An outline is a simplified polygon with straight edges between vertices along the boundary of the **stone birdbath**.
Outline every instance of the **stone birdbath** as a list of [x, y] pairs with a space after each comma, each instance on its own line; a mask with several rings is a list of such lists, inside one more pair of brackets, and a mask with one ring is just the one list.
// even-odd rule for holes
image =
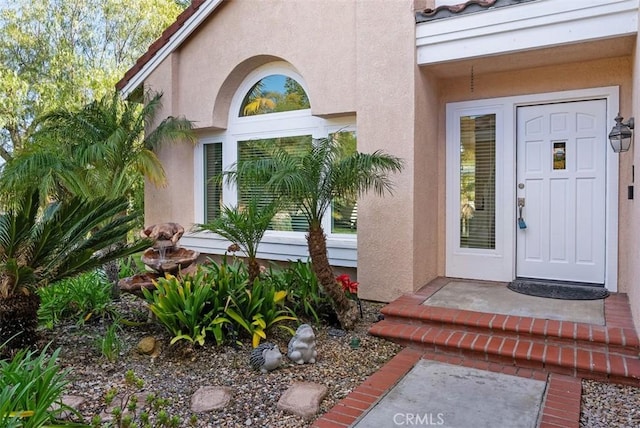
[[144, 238], [152, 239], [154, 243], [151, 247], [144, 251], [140, 259], [151, 271], [119, 280], [119, 286], [122, 292], [128, 292], [142, 297], [142, 287], [151, 290], [155, 289], [154, 282], [157, 278], [168, 273], [175, 275], [192, 264], [199, 256], [199, 252], [180, 247], [178, 243], [184, 232], [184, 228], [177, 223], [170, 222], [151, 225], [141, 231], [140, 235]]

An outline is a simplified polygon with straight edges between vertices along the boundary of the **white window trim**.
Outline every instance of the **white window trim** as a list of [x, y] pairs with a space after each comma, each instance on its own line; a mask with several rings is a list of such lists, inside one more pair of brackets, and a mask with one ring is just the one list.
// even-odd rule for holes
[[[516, 111], [518, 107], [537, 104], [602, 99], [607, 101], [606, 122], [612, 126], [619, 109], [619, 86], [605, 87], [479, 100], [450, 103], [446, 105], [446, 142], [447, 146], [446, 203], [447, 210], [446, 227], [446, 253], [445, 272], [446, 276], [499, 281], [510, 281], [514, 279], [516, 258], [515, 247], [515, 211], [513, 203], [515, 199], [516, 165], [515, 151], [516, 133]], [[460, 249], [456, 240], [459, 226], [455, 213], [459, 211], [459, 181], [455, 181], [459, 155], [454, 153], [459, 145], [459, 133], [456, 129], [459, 116], [487, 112], [496, 112], [501, 110], [503, 115], [503, 126], [496, 125], [496, 168], [504, 167], [504, 176], [503, 181], [496, 177], [497, 191], [503, 197], [502, 208], [505, 214], [504, 221], [500, 222], [496, 211], [496, 250], [478, 250]], [[606, 211], [607, 215], [606, 226], [605, 286], [610, 292], [618, 291], [618, 240], [619, 156], [608, 147], [606, 163]], [[505, 142], [500, 149], [498, 140]], [[499, 224], [503, 225], [502, 231], [498, 231]], [[496, 210], [500, 207], [496, 200]], [[500, 235], [502, 243], [497, 242]]]
[[[286, 63], [279, 62], [265, 65], [251, 72], [239, 87], [230, 105], [229, 126], [227, 130], [208, 134], [200, 138], [194, 153], [194, 211], [195, 215], [194, 223], [204, 223], [204, 144], [222, 142], [223, 162], [223, 170], [228, 170], [237, 158], [237, 142], [260, 138], [310, 135], [315, 139], [324, 137], [339, 131], [355, 131], [355, 116], [327, 119], [310, 115], [310, 109], [243, 117], [238, 116], [244, 96], [257, 81], [269, 75], [280, 74], [293, 78], [310, 94], [301, 76]], [[274, 231], [270, 230], [265, 233], [258, 250], [258, 258], [269, 260], [287, 261], [301, 259], [305, 260], [309, 257], [305, 232]], [[327, 246], [330, 264], [337, 266], [357, 267], [357, 234], [336, 234], [331, 232], [331, 211], [321, 221], [327, 238]], [[203, 253], [214, 254], [223, 254], [231, 243], [213, 232], [187, 232], [180, 241], [186, 246]], [[223, 200], [225, 205], [234, 207], [237, 203], [237, 195], [236, 188], [225, 184], [223, 188]]]

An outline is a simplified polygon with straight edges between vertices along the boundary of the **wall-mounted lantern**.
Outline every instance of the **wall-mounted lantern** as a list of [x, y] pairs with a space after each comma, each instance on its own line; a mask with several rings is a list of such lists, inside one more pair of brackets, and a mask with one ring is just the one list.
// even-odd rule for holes
[[628, 151], [631, 145], [632, 131], [634, 128], [634, 118], [632, 117], [625, 123], [622, 122], [623, 118], [619, 113], [615, 119], [616, 123], [609, 134], [610, 143], [615, 153], [619, 153]]

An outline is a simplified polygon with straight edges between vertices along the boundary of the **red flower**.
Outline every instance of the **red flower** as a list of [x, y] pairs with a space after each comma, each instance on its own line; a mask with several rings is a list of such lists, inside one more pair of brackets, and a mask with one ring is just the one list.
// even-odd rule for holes
[[342, 274], [335, 279], [340, 283], [342, 288], [345, 293], [348, 293], [353, 295], [357, 295], [359, 283], [355, 281], [351, 281], [350, 277], [346, 274]]

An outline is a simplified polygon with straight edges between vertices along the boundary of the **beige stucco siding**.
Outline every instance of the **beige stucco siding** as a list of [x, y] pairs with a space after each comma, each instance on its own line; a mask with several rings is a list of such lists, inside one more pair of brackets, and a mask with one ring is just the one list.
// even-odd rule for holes
[[[417, 211], [416, 200], [424, 204], [435, 201], [437, 189], [426, 185], [426, 181], [435, 181], [437, 166], [435, 157], [424, 156], [426, 161], [416, 170], [412, 161], [416, 154], [415, 141], [420, 141], [420, 153], [434, 152], [436, 122], [425, 123], [416, 128], [416, 104], [423, 112], [436, 110], [436, 99], [430, 90], [421, 91], [420, 99], [431, 98], [432, 108], [416, 100], [415, 30], [412, 0], [381, 0], [364, 2], [315, 0], [302, 2], [268, 1], [268, 12], [257, 7], [255, 2], [234, 0], [223, 4], [179, 49], [172, 60], [158, 68], [145, 83], [146, 87], [171, 93], [170, 115], [183, 115], [194, 122], [202, 135], [213, 129], [226, 129], [230, 102], [240, 83], [256, 67], [275, 60], [287, 61], [300, 73], [307, 87], [313, 114], [324, 117], [356, 114], [359, 150], [366, 152], [382, 149], [406, 160], [405, 170], [394, 178], [396, 193], [381, 199], [370, 194], [359, 203], [358, 276], [362, 297], [378, 300], [388, 300], [417, 288], [436, 275], [436, 209], [432, 205], [427, 215], [421, 212], [422, 229], [417, 240], [414, 218]], [[169, 174], [169, 185], [163, 189], [146, 188], [146, 222], [178, 221], [188, 227], [194, 222], [193, 165], [193, 150], [183, 145], [162, 148], [159, 154]], [[417, 182], [422, 194], [414, 197]]]
[[[426, 154], [435, 143], [435, 134], [430, 135], [425, 131], [430, 125], [416, 126], [417, 115], [423, 116], [429, 105], [420, 101], [429, 98], [427, 88], [417, 81], [419, 74], [415, 64], [415, 36], [411, 2], [376, 1], [372, 2], [358, 2], [357, 23], [358, 144], [361, 151], [369, 152], [382, 149], [404, 159], [406, 163], [403, 173], [394, 178], [395, 190], [393, 197], [364, 196], [359, 206], [358, 259], [358, 279], [362, 285], [359, 293], [362, 298], [387, 301], [403, 293], [415, 290], [436, 274], [435, 269], [436, 245], [429, 246], [429, 235], [435, 237], [437, 226], [435, 221], [437, 209], [433, 206], [432, 214], [417, 211], [418, 202], [424, 205], [430, 198], [435, 204], [435, 182], [430, 186], [428, 182], [437, 176], [431, 172], [437, 169], [436, 159], [421, 158], [421, 163], [413, 162], [419, 149], [419, 155]], [[420, 239], [416, 239], [417, 223], [429, 225], [421, 230]], [[426, 95], [415, 97], [418, 91]], [[430, 126], [437, 127], [433, 119]], [[381, 16], [385, 24], [381, 26]]]
[[[640, 188], [639, 184], [634, 184], [635, 190], [634, 200], [628, 200], [621, 204], [621, 210], [628, 210], [628, 224], [623, 233], [628, 236], [626, 243], [626, 247], [621, 245], [621, 253], [625, 252], [625, 265], [621, 262], [622, 270], [621, 275], [624, 279], [624, 287], [628, 293], [635, 324], [636, 331], [640, 333], [640, 205]], [[637, 40], [632, 61], [633, 66], [632, 91], [631, 109], [627, 115], [638, 118], [640, 110], [640, 68], [640, 49]], [[640, 165], [640, 149], [636, 146], [640, 143], [640, 139], [635, 135], [628, 156], [627, 167], [621, 173], [621, 185], [633, 184], [629, 176], [628, 162], [634, 165]], [[640, 131], [640, 127], [636, 124], [635, 134]]]
[[[252, 1], [237, 0], [222, 4], [220, 9], [195, 32], [181, 50], [178, 84], [175, 88], [179, 93], [179, 110], [196, 123], [200, 129], [213, 126], [212, 116], [215, 102], [226, 81], [230, 79], [237, 84], [253, 69], [267, 62], [279, 59], [289, 62], [304, 78], [307, 84], [313, 113], [319, 115], [337, 114], [355, 111], [355, 40], [355, 5], [351, 2], [330, 2], [316, 1], [306, 2], [272, 1], [260, 5]], [[219, 127], [223, 124], [218, 121], [215, 125]]]
[[[169, 221], [174, 221], [183, 224], [190, 224], [193, 220], [193, 146], [188, 143], [178, 143], [170, 145], [163, 145], [156, 152], [163, 165], [167, 178], [167, 183], [165, 187], [159, 188], [147, 183], [145, 190], [145, 221], [146, 225]], [[158, 66], [155, 71], [145, 83], [145, 88], [164, 93], [161, 100], [162, 106], [155, 117], [158, 121], [165, 117], [183, 115], [178, 106], [176, 97], [177, 93], [171, 86], [175, 84], [179, 59], [179, 53], [173, 53]]]

